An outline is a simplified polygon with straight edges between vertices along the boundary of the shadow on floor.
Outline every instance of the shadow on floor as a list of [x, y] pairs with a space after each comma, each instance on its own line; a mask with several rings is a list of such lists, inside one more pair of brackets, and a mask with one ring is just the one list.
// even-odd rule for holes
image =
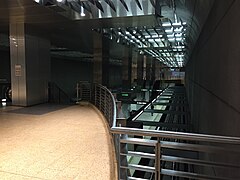
[[16, 109], [8, 111], [10, 113], [24, 114], [31, 115], [42, 115], [53, 112], [59, 110], [63, 109], [70, 106], [70, 105], [51, 104], [39, 104], [41, 105], [37, 105], [29, 107], [23, 107]]

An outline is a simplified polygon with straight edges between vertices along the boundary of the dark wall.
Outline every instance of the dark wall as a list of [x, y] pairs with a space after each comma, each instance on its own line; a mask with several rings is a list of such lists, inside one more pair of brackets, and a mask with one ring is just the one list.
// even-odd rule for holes
[[8, 51], [1, 51], [0, 49], [0, 79], [3, 79], [1, 80], [5, 79], [9, 82], [11, 81], [11, 77], [10, 64], [10, 52]]
[[240, 26], [239, 22], [240, 12], [240, 1], [233, 1], [217, 0], [214, 4], [206, 23], [202, 31], [189, 61], [186, 66], [186, 84], [191, 111], [192, 120], [194, 121], [195, 129], [202, 133], [206, 133], [223, 135], [240, 136], [239, 126], [240, 128], [240, 47]]
[[109, 88], [120, 88], [122, 85], [122, 67], [118, 65], [110, 65], [109, 74]]
[[76, 97], [75, 92], [76, 94], [76, 86], [77, 82], [82, 81], [92, 81], [92, 76], [93, 66], [91, 62], [83, 62], [75, 60], [62, 59], [52, 58], [51, 61], [51, 81], [54, 82], [62, 89], [71, 97]]

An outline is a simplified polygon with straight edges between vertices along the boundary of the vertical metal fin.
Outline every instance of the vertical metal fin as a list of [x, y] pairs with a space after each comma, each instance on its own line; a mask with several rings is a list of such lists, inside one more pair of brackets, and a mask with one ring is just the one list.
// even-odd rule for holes
[[72, 9], [80, 13], [81, 13], [81, 6], [82, 6], [79, 2], [73, 1], [69, 3]]
[[88, 2], [78, 1], [78, 5], [79, 4], [90, 13], [92, 14], [92, 11], [90, 5], [89, 6]]
[[96, 0], [89, 0], [89, 2], [96, 6], [96, 7], [104, 13], [104, 11], [102, 5]]
[[140, 9], [142, 10], [142, 7], [139, 1], [140, 0], [135, 0], [135, 1]]
[[120, 0], [120, 1], [123, 5], [127, 11], [129, 11], [128, 7], [124, 0]]
[[113, 9], [116, 13], [116, 9], [112, 1], [110, 0], [103, 0]]
[[100, 9], [104, 14], [104, 10], [101, 4], [102, 3], [100, 3], [97, 1], [95, 1], [95, 4], [99, 10]]

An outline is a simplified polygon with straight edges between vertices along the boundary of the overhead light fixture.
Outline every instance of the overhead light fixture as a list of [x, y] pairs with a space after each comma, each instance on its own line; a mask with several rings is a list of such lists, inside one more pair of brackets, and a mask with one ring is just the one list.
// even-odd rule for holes
[[181, 36], [180, 38], [176, 38], [176, 41], [182, 41], [182, 40]]
[[175, 57], [184, 57], [184, 55], [182, 54], [176, 54]]
[[155, 39], [155, 41], [160, 43], [161, 41], [161, 39]]
[[62, 2], [64, 0], [57, 0], [57, 2]]
[[182, 35], [182, 33], [177, 34], [174, 36], [178, 37], [181, 37]]
[[172, 29], [166, 29], [165, 32], [168, 33], [172, 33], [173, 31], [173, 27], [170, 28]]
[[167, 40], [171, 41], [175, 41], [175, 38], [170, 38]]
[[176, 22], [171, 25], [176, 26], [182, 25], [181, 24], [181, 22]]
[[173, 48], [181, 49], [185, 48], [185, 46], [173, 46]]
[[177, 32], [181, 32], [183, 28], [183, 26], [179, 27], [181, 28], [177, 28], [173, 31]]
[[167, 37], [172, 38], [174, 37], [174, 33], [172, 34], [168, 34]]
[[164, 27], [169, 26], [171, 26], [171, 23], [167, 22], [168, 23], [162, 23], [163, 28]]
[[81, 11], [80, 15], [84, 17], [85, 16], [84, 9], [81, 5]]

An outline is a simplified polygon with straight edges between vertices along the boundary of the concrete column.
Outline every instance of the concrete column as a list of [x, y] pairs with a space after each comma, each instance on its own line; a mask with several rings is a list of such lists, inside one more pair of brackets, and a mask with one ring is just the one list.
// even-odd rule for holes
[[106, 86], [110, 85], [109, 84], [109, 44], [108, 42], [102, 35], [95, 32], [93, 32], [94, 42], [93, 41], [94, 46], [94, 50], [93, 65], [93, 82], [96, 83], [102, 84]]
[[152, 67], [152, 58], [150, 57], [145, 56], [144, 61], [146, 65], [145, 68], [146, 66], [145, 74], [146, 72], [146, 88], [149, 88], [150, 84], [151, 77], [152, 71], [151, 73]]
[[156, 68], [156, 61], [158, 60], [154, 59], [152, 61], [152, 67], [151, 76], [151, 80], [153, 83], [156, 79], [156, 75], [155, 77], [156, 72], [155, 74]]
[[17, 22], [11, 21], [10, 26], [10, 48], [11, 70], [12, 99], [12, 104], [20, 106], [28, 106], [36, 104], [43, 103], [48, 101], [48, 83], [50, 75], [50, 43], [48, 40], [35, 36], [27, 35], [26, 30], [26, 24], [21, 22]]
[[143, 70], [144, 72], [143, 66], [144, 68], [143, 64], [144, 60], [143, 62], [144, 56], [142, 55], [138, 55], [137, 60], [137, 85], [141, 87], [143, 84]]
[[122, 63], [122, 82], [123, 88], [131, 88], [131, 82], [132, 66], [132, 49], [128, 47], [124, 47], [124, 55]]
[[159, 60], [155, 60], [155, 78], [156, 80], [160, 80], [160, 74], [161, 70], [160, 61]]
[[137, 61], [138, 55], [138, 51], [132, 51], [132, 59], [131, 66], [132, 70], [131, 77], [131, 84], [134, 84], [135, 87], [137, 84], [137, 65], [138, 59]]

